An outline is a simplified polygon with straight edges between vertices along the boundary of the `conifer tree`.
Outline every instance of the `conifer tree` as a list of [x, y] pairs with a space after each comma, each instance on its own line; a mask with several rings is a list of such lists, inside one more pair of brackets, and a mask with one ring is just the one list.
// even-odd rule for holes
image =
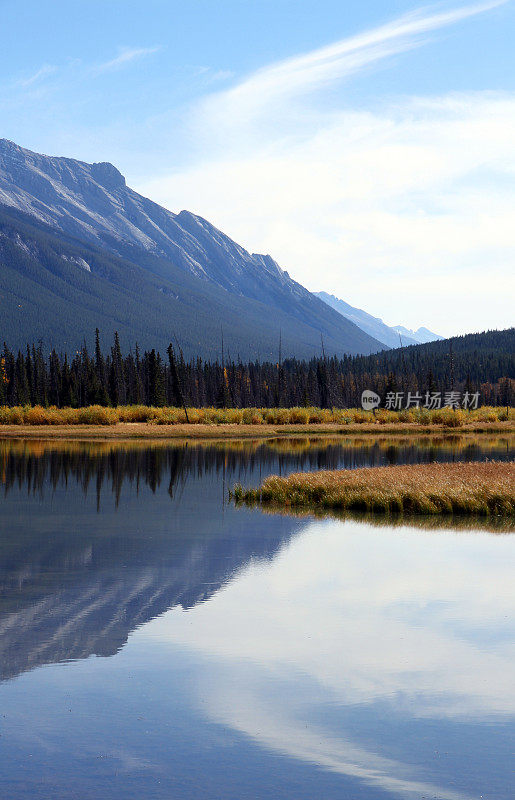
[[111, 401], [114, 406], [123, 405], [126, 403], [126, 390], [122, 357], [118, 333], [119, 332], [115, 331], [114, 344], [111, 350], [111, 364], [109, 380], [110, 397]]

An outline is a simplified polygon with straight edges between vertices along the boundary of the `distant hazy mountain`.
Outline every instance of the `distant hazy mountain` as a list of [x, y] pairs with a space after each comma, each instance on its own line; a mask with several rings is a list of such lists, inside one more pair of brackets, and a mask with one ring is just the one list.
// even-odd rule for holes
[[[314, 294], [368, 334], [381, 342], [391, 348], [397, 348], [401, 346], [401, 342], [399, 336], [400, 331], [402, 334], [402, 345], [404, 346], [421, 343], [423, 341], [430, 341], [433, 339], [428, 339], [424, 340], [415, 338], [414, 334], [404, 329], [388, 327], [380, 318], [375, 317], [360, 309], [353, 307], [344, 301], [334, 296], [322, 291]], [[420, 327], [419, 331], [427, 330]], [[436, 338], [441, 338], [434, 335], [430, 334]]]
[[276, 358], [280, 335], [284, 354], [306, 358], [320, 353], [322, 335], [326, 351], [335, 354], [377, 352], [385, 345], [333, 310], [288, 276], [269, 255], [251, 254], [205, 220], [189, 212], [172, 213], [128, 188], [122, 175], [109, 163], [88, 164], [69, 158], [50, 157], [32, 152], [6, 140], [0, 140], [0, 291], [2, 295], [2, 336], [12, 345], [24, 345], [27, 339], [42, 337], [58, 346], [76, 346], [98, 326], [108, 335], [118, 328], [125, 346], [138, 339], [141, 345], [163, 348], [176, 334], [187, 356], [217, 357], [220, 349], [220, 330], [223, 325], [225, 344], [232, 355], [247, 358]]
[[445, 338], [432, 332], [425, 327], [420, 327], [415, 331], [408, 329], [403, 326], [396, 326], [392, 329], [402, 336], [403, 344], [407, 344], [405, 338], [413, 339], [417, 343], [427, 343], [444, 339]]

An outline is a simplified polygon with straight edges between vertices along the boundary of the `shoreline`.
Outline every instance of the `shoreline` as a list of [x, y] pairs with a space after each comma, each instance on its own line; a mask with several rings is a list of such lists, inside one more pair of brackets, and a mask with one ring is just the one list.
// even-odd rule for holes
[[118, 423], [114, 425], [97, 425], [93, 424], [71, 425], [0, 425], [0, 440], [31, 439], [64, 440], [105, 440], [128, 441], [136, 439], [146, 440], [205, 439], [217, 440], [294, 438], [304, 436], [345, 438], [352, 435], [377, 436], [453, 436], [493, 434], [515, 434], [515, 423], [511, 420], [504, 422], [474, 422], [453, 428], [442, 425], [422, 425], [415, 423], [354, 423], [343, 425], [336, 423], [326, 423], [262, 425], [221, 423], [217, 424], [185, 424], [158, 425], [147, 423]]

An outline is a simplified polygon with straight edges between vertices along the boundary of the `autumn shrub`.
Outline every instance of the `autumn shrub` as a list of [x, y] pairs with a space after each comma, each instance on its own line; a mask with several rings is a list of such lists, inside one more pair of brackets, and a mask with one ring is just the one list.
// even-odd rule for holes
[[[69, 425], [73, 425], [78, 423], [79, 414], [79, 410], [74, 408], [66, 407], [67, 408], [58, 409], [57, 419], [61, 421], [55, 424]], [[84, 425], [88, 423], [83, 422]]]
[[352, 418], [353, 422], [360, 424], [373, 421], [373, 415], [369, 412], [363, 410], [357, 409], [352, 411]]
[[243, 420], [243, 409], [227, 409], [225, 412], [225, 417], [224, 422], [227, 424], [242, 424]]
[[203, 410], [201, 409], [192, 408], [188, 410], [188, 417], [190, 424], [200, 424], [204, 419]]
[[46, 419], [48, 425], [63, 425], [63, 420], [62, 409], [60, 409], [55, 406], [51, 406], [45, 409]]
[[223, 409], [213, 408], [210, 413], [210, 420], [215, 424], [224, 424], [227, 419], [227, 410]]
[[23, 418], [24, 424], [33, 425], [44, 425], [49, 424], [49, 417], [46, 409], [38, 405], [33, 407], [29, 406], [24, 407], [23, 412]]
[[376, 414], [376, 421], [380, 424], [386, 424], [391, 421], [390, 420], [389, 416], [389, 412], [385, 410], [379, 410]]
[[0, 409], [0, 424], [7, 425], [23, 425], [23, 411], [21, 407], [14, 407], [2, 406]]
[[464, 422], [464, 415], [463, 411], [459, 410], [449, 410], [445, 415], [444, 413], [442, 420], [442, 424], [446, 427], [451, 428], [455, 428], [463, 426]]
[[143, 405], [123, 406], [117, 407], [118, 418], [120, 422], [135, 423], [142, 423], [147, 422], [155, 416], [156, 409], [152, 407]]
[[338, 424], [344, 424], [348, 423], [349, 419], [349, 414], [347, 409], [333, 408], [331, 411], [331, 422]]
[[435, 409], [430, 411], [431, 424], [436, 425], [443, 424], [445, 419], [446, 411], [443, 409]]
[[296, 407], [291, 409], [290, 418], [290, 422], [293, 424], [308, 424], [310, 417], [310, 411], [306, 408]]
[[116, 409], [97, 405], [93, 405], [88, 407], [77, 409], [77, 419], [76, 424], [97, 425], [115, 425], [118, 421], [118, 415]]
[[290, 424], [290, 409], [282, 408], [272, 408], [264, 410], [264, 418], [266, 423], [274, 425], [281, 424]]
[[156, 410], [155, 416], [152, 418], [151, 423], [159, 425], [172, 425], [186, 422], [186, 415], [184, 409], [180, 409], [175, 407], [163, 407]]
[[277, 414], [276, 415], [276, 424], [291, 424], [292, 420], [291, 419], [291, 410], [288, 408], [280, 408], [276, 410]]
[[498, 411], [496, 408], [490, 407], [485, 406], [476, 410], [474, 414], [475, 420], [479, 422], [493, 422], [498, 421]]
[[256, 408], [247, 408], [243, 410], [243, 423], [245, 424], [260, 425], [264, 423], [262, 411]]
[[150, 424], [160, 425], [175, 424], [177, 423], [175, 409], [167, 409], [159, 409], [158, 413], [150, 420], [149, 419]]

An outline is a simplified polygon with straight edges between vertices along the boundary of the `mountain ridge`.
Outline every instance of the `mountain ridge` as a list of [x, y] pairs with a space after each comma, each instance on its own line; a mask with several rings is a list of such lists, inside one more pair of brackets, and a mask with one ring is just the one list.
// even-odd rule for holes
[[[0, 141], [0, 204], [12, 227], [14, 212], [23, 215], [22, 226], [29, 223], [43, 236], [57, 238], [73, 237], [86, 253], [73, 255], [89, 264], [87, 256], [92, 247], [102, 249], [105, 258], [121, 258], [139, 270], [138, 279], [147, 278], [146, 295], [147, 313], [155, 309], [165, 328], [167, 311], [156, 296], [156, 289], [170, 300], [170, 328], [179, 326], [181, 338], [190, 340], [185, 347], [189, 355], [212, 355], [213, 325], [201, 328], [199, 319], [191, 319], [191, 325], [199, 327], [199, 336], [190, 336], [184, 310], [177, 307], [182, 301], [181, 282], [186, 283], [192, 299], [196, 293], [195, 314], [210, 315], [210, 297], [214, 292], [217, 304], [213, 311], [219, 327], [229, 325], [228, 340], [233, 351], [249, 357], [272, 358], [284, 326], [285, 354], [306, 357], [317, 354], [323, 339], [327, 351], [334, 354], [375, 352], [384, 348], [383, 344], [340, 315], [291, 278], [269, 255], [251, 254], [206, 220], [185, 210], [175, 214], [130, 189], [119, 171], [107, 162], [91, 164], [73, 159], [47, 156], [30, 151], [4, 139]], [[27, 270], [30, 242], [21, 242], [24, 258], [10, 254], [11, 283], [19, 284]], [[115, 309], [119, 291], [130, 292], [130, 287], [120, 274], [121, 265], [106, 292], [114, 294], [112, 304]], [[40, 263], [39, 277], [47, 287], [57, 269], [54, 258], [53, 267]], [[49, 318], [58, 318], [59, 301]], [[260, 334], [255, 330], [260, 317], [263, 329]], [[8, 294], [11, 287], [4, 279], [3, 290]], [[164, 347], [165, 343], [161, 335], [155, 346]], [[68, 285], [74, 283], [73, 274], [66, 277]], [[95, 266], [87, 273], [95, 278]], [[156, 288], [156, 280], [166, 282]], [[24, 308], [19, 301], [14, 308]], [[246, 332], [247, 319], [252, 322]], [[74, 339], [69, 330], [68, 340]]]
[[[148, 269], [66, 235], [56, 236], [54, 230], [20, 212], [0, 207], [0, 279], [1, 339], [11, 347], [24, 349], [27, 342], [43, 339], [46, 345], [70, 352], [82, 346], [84, 340], [92, 346], [95, 328], [99, 327], [104, 346], [110, 345], [115, 329], [119, 333], [122, 346], [127, 349], [139, 342], [140, 347], [165, 351], [170, 341], [178, 341], [187, 359], [199, 356], [213, 360], [219, 357], [222, 330], [227, 354], [240, 355], [244, 360], [277, 359], [278, 343], [282, 337], [283, 353], [307, 358], [320, 353], [320, 333], [277, 308], [264, 326], [270, 310], [265, 304], [240, 296], [230, 295], [222, 288], [185, 273], [170, 263], [148, 257]], [[328, 331], [326, 342], [338, 352], [337, 342]]]
[[352, 306], [345, 301], [324, 291], [314, 293], [317, 297], [351, 321], [367, 333], [377, 339], [390, 348], [395, 349], [401, 346], [407, 346], [441, 340], [445, 338], [431, 332], [426, 327], [421, 327], [416, 331], [411, 331], [402, 326], [387, 326], [383, 320], [368, 313], [361, 309]]

